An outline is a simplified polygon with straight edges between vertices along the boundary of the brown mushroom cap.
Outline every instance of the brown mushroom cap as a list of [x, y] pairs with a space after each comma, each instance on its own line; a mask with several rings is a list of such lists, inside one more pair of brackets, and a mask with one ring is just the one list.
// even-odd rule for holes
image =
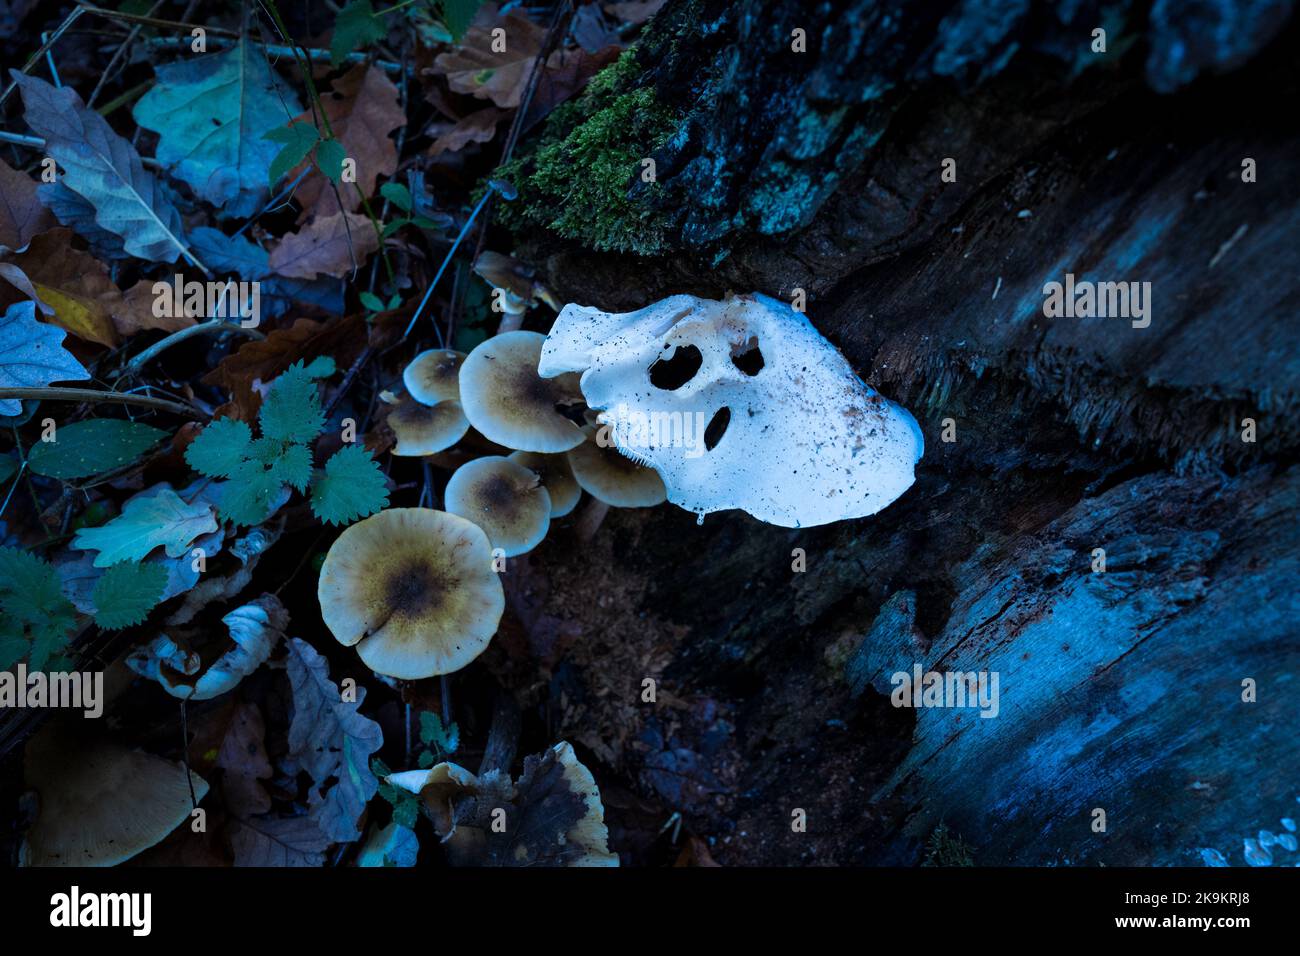
[[623, 508], [648, 507], [663, 503], [667, 497], [665, 485], [657, 472], [632, 460], [621, 453], [612, 445], [602, 446], [596, 439], [596, 429], [587, 428], [592, 438], [568, 452], [567, 456], [575, 478], [580, 486], [595, 498], [610, 505]]
[[458, 380], [460, 368], [466, 356], [461, 352], [444, 349], [432, 349], [421, 353], [412, 360], [403, 371], [403, 383], [409, 395], [421, 404], [433, 406], [445, 401], [459, 401], [460, 396]]
[[324, 621], [337, 640], [346, 646], [356, 646], [361, 660], [378, 673], [409, 680], [453, 672], [466, 666], [485, 649], [495, 632], [504, 608], [504, 592], [499, 578], [492, 568], [492, 552], [486, 534], [472, 522], [445, 512], [421, 508], [398, 508], [382, 511], [348, 527], [332, 545], [320, 570], [318, 597]]
[[498, 335], [479, 344], [467, 357], [460, 371], [461, 402], [468, 422], [489, 440], [516, 450], [556, 453], [573, 448], [585, 439], [582, 430], [559, 410], [559, 406], [577, 406], [583, 402], [577, 373], [569, 373], [545, 380], [537, 372], [545, 335], [529, 331], [512, 331]]
[[537, 475], [543, 488], [547, 489], [551, 502], [551, 518], [557, 518], [569, 514], [577, 504], [581, 496], [581, 489], [574, 477], [566, 455], [516, 451], [508, 456], [510, 460], [524, 466]]
[[549, 527], [552, 506], [549, 494], [533, 471], [505, 457], [488, 456], [465, 463], [453, 474], [446, 486], [444, 500], [448, 511], [471, 521], [483, 529], [493, 547], [500, 549], [509, 557], [525, 553], [535, 547], [545, 536]]
[[398, 442], [391, 453], [398, 456], [424, 456], [442, 451], [456, 444], [468, 432], [469, 424], [459, 402], [453, 400], [443, 401], [432, 407], [408, 397], [392, 408], [387, 420]]
[[38, 817], [27, 835], [23, 860], [29, 866], [110, 866], [122, 863], [161, 841], [191, 815], [190, 781], [200, 801], [209, 790], [206, 782], [183, 767], [165, 759], [116, 744], [89, 730], [78, 733], [62, 722], [52, 721], [28, 742], [25, 755], [25, 778], [28, 786], [37, 791], [40, 805]]

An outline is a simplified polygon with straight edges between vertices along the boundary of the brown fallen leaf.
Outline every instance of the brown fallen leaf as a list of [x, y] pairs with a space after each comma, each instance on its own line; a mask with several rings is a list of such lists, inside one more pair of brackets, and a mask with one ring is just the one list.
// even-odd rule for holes
[[72, 247], [73, 231], [59, 226], [33, 238], [24, 253], [12, 254], [0, 265], [0, 275], [26, 296], [35, 299], [53, 322], [84, 341], [112, 347], [118, 343], [119, 335], [115, 320], [129, 321], [136, 305], [127, 302], [121, 290], [111, 281], [107, 267], [90, 255]]
[[240, 700], [235, 704], [225, 735], [221, 741], [214, 764], [223, 770], [222, 787], [226, 807], [236, 817], [245, 817], [268, 812], [271, 808], [271, 800], [261, 781], [272, 778], [273, 771], [265, 747], [265, 726], [261, 712], [256, 704]]
[[[295, 197], [304, 208], [299, 223], [309, 217], [323, 218], [339, 213], [339, 198], [348, 212], [358, 210], [361, 202], [357, 187], [368, 198], [374, 194], [378, 176], [392, 176], [398, 166], [396, 145], [390, 134], [406, 123], [398, 89], [381, 70], [361, 63], [333, 82], [331, 91], [322, 95], [321, 102], [335, 136], [344, 149], [347, 157], [356, 162], [356, 183], [338, 183], [337, 194], [333, 184], [319, 172], [306, 177], [296, 190]], [[305, 163], [289, 175], [291, 180], [307, 167]], [[296, 119], [311, 122], [311, 113], [305, 113]]]
[[57, 220], [39, 200], [37, 193], [37, 183], [23, 172], [15, 170], [0, 160], [0, 253], [24, 249], [35, 236], [57, 225]]
[[592, 77], [606, 66], [617, 60], [621, 52], [621, 47], [610, 45], [593, 53], [581, 48], [557, 51], [547, 61], [546, 68], [540, 77], [523, 126], [526, 131], [543, 119], [556, 107], [580, 93]]
[[361, 266], [369, 255], [378, 249], [378, 237], [370, 221], [365, 216], [348, 212], [338, 212], [331, 216], [314, 219], [298, 232], [286, 235], [270, 253], [269, 264], [272, 271], [286, 277], [311, 279], [320, 274], [341, 277]]
[[331, 355], [339, 367], [347, 367], [366, 345], [364, 320], [358, 314], [325, 322], [302, 318], [295, 321], [291, 327], [271, 331], [264, 340], [248, 341], [204, 377], [203, 383], [227, 390], [232, 400], [215, 412], [215, 417], [234, 417], [247, 421], [254, 420], [262, 402], [259, 388], [297, 361], [308, 362], [321, 355]]
[[207, 318], [194, 303], [182, 303], [182, 308], [189, 310], [174, 315], [156, 316], [153, 311], [153, 305], [157, 297], [153, 290], [154, 280], [141, 279], [124, 292], [125, 308], [122, 312], [113, 314], [113, 320], [119, 334], [127, 338], [141, 331], [152, 329], [167, 332], [173, 332], [193, 325]]
[[498, 123], [509, 114], [504, 110], [493, 107], [488, 107], [465, 116], [437, 137], [428, 151], [429, 156], [436, 157], [446, 152], [457, 152], [471, 143], [483, 143], [491, 141], [495, 136]]
[[[513, 10], [503, 18], [495, 4], [484, 3], [458, 48], [435, 57], [432, 73], [445, 75], [452, 91], [490, 100], [500, 108], [518, 108], [534, 63], [541, 51], [547, 30], [533, 22], [520, 9]], [[504, 38], [493, 37], [492, 30], [504, 28]]]

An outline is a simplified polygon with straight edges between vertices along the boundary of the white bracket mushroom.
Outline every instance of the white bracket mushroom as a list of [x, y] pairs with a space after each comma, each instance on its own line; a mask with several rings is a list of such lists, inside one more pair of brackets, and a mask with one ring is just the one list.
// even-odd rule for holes
[[677, 294], [632, 313], [610, 313], [570, 303], [561, 311], [542, 349], [538, 372], [544, 379], [581, 371], [580, 387], [587, 404], [600, 414], [601, 434], [624, 454], [660, 472], [669, 501], [700, 515], [737, 507], [765, 522], [788, 527], [805, 527], [874, 514], [898, 498], [914, 482], [914, 466], [923, 452], [923, 436], [912, 414], [865, 385], [839, 351], [802, 315], [782, 302], [758, 293], [717, 301]]

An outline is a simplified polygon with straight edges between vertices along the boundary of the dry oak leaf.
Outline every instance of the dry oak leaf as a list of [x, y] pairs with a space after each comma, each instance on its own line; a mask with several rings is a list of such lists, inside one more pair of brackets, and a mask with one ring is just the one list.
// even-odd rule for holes
[[[452, 91], [492, 100], [499, 108], [518, 108], [535, 61], [540, 54], [546, 35], [546, 29], [532, 22], [521, 10], [513, 10], [502, 19], [495, 4], [484, 3], [460, 46], [435, 58], [432, 73], [445, 75]], [[493, 36], [492, 30], [504, 28], [504, 35]]]
[[457, 152], [469, 144], [490, 142], [494, 138], [498, 123], [509, 113], [491, 106], [472, 113], [458, 120], [455, 124], [439, 134], [428, 151], [429, 157], [436, 157], [445, 152]]
[[61, 226], [36, 236], [24, 253], [9, 256], [0, 266], [0, 275], [27, 296], [35, 300], [52, 322], [82, 340], [112, 347], [118, 344], [119, 332], [118, 323], [132, 324], [139, 310], [152, 319], [151, 303], [131, 303], [111, 280], [107, 267], [88, 253], [75, 249], [72, 244], [73, 231]]
[[[299, 223], [314, 214], [318, 219], [339, 213], [339, 198], [347, 211], [354, 211], [361, 205], [357, 187], [367, 197], [373, 196], [379, 176], [392, 176], [397, 168], [397, 148], [390, 134], [407, 123], [398, 89], [380, 69], [360, 64], [333, 82], [332, 91], [321, 96], [321, 103], [335, 137], [344, 149], [346, 157], [356, 162], [356, 184], [342, 182], [336, 187], [320, 173], [305, 178], [295, 192], [295, 197], [304, 208]], [[294, 121], [314, 122], [310, 112], [299, 115]], [[291, 180], [307, 167], [305, 163], [289, 174]]]
[[0, 159], [0, 253], [23, 250], [35, 236], [57, 225], [57, 221], [39, 200], [37, 193], [37, 183], [21, 171], [14, 170]]
[[340, 212], [331, 216], [315, 218], [298, 232], [286, 235], [270, 253], [269, 266], [278, 275], [295, 278], [311, 279], [320, 274], [341, 277], [360, 267], [369, 255], [378, 249], [378, 237], [369, 219], [359, 214]]

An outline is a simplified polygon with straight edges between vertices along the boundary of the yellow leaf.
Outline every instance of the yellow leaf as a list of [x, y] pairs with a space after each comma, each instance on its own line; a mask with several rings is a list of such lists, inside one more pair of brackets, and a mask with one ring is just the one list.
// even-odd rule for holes
[[55, 309], [54, 323], [81, 339], [111, 347], [117, 345], [117, 335], [109, 314], [101, 305], [93, 300], [78, 296], [38, 283], [33, 283], [39, 297]]

